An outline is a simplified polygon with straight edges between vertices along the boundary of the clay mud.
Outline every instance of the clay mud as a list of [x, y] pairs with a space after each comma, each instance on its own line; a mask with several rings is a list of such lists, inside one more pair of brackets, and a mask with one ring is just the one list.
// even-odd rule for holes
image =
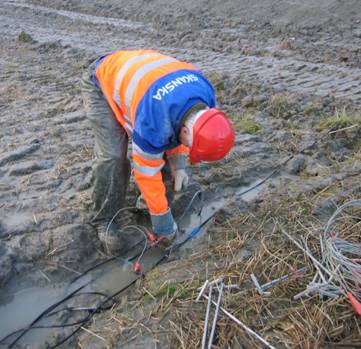
[[[356, 194], [361, 172], [360, 142], [361, 62], [361, 7], [359, 1], [344, 2], [323, 0], [315, 4], [309, 0], [297, 5], [292, 1], [222, 1], [211, 4], [207, 1], [141, 1], [136, 3], [123, 1], [66, 1], [21, 0], [2, 2], [0, 14], [0, 145], [0, 337], [27, 325], [49, 305], [65, 295], [70, 281], [107, 257], [89, 220], [94, 139], [85, 115], [80, 90], [81, 75], [91, 61], [102, 54], [120, 49], [152, 48], [192, 63], [205, 73], [216, 89], [218, 102], [230, 116], [236, 131], [236, 142], [231, 154], [221, 163], [192, 166], [192, 189], [189, 195], [176, 197], [174, 211], [184, 235], [217, 211], [215, 218], [190, 242], [177, 251], [172, 258], [152, 271], [147, 278], [139, 280], [117, 299], [119, 305], [94, 315], [94, 321], [63, 344], [62, 348], [145, 348], [198, 347], [193, 336], [179, 337], [191, 332], [178, 320], [189, 311], [182, 308], [150, 316], [156, 307], [163, 310], [163, 295], [171, 303], [175, 284], [182, 300], [191, 297], [190, 291], [179, 292], [179, 285], [187, 284], [194, 293], [198, 286], [192, 284], [228, 265], [255, 258], [262, 239], [246, 224], [262, 212], [277, 218], [281, 211], [277, 205], [287, 199], [290, 212], [284, 215], [293, 218], [298, 204], [307, 198], [311, 202], [298, 210], [323, 223], [341, 199]], [[134, 279], [115, 262], [87, 276], [86, 282], [97, 279], [98, 286], [88, 290], [112, 293]], [[50, 334], [47, 329], [30, 331], [17, 344], [19, 348], [47, 348], [65, 337], [71, 329], [60, 328]], [[235, 252], [217, 259], [217, 246], [238, 236], [240, 241], [251, 233], [250, 241]], [[294, 156], [271, 178], [244, 195], [239, 195], [264, 179], [290, 155]], [[138, 192], [132, 180], [127, 199], [128, 206], [134, 206]], [[125, 217], [128, 221], [149, 224], [148, 216], [134, 214]], [[243, 338], [237, 342], [218, 339], [220, 344], [236, 348], [248, 342]], [[327, 338], [332, 344], [347, 338], [349, 333], [338, 336], [330, 331]], [[77, 306], [92, 307], [99, 299], [85, 297]], [[204, 193], [203, 199], [195, 198], [191, 208], [181, 217], [198, 189]], [[80, 314], [67, 316], [66, 321], [75, 321]], [[55, 320], [65, 321], [58, 313]], [[198, 260], [205, 252], [212, 254]], [[198, 328], [195, 320], [191, 330]], [[141, 301], [145, 309], [136, 306]]]

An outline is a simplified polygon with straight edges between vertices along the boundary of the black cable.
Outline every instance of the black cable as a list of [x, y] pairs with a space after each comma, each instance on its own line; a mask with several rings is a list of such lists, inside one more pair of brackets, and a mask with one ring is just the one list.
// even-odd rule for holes
[[[119, 256], [114, 256], [92, 266], [86, 270], [81, 273], [81, 274], [77, 276], [72, 280], [70, 282], [69, 286], [78, 280], [89, 272], [101, 266], [121, 257]], [[125, 255], [134, 249], [139, 245], [143, 243], [145, 239], [143, 237], [143, 239], [135, 243], [126, 250], [122, 252], [124, 256]], [[91, 221], [85, 223], [89, 225], [97, 232], [97, 230], [94, 224], [93, 223], [94, 219]], [[137, 211], [139, 209], [131, 207], [133, 208], [128, 208], [129, 211], [133, 212], [134, 210]], [[98, 215], [102, 209], [96, 214]]]
[[[34, 329], [57, 328], [68, 327], [72, 327], [79, 324], [83, 324], [85, 320], [87, 323], [89, 314], [84, 318], [73, 323], [60, 325], [38, 326], [34, 326], [35, 323], [39, 321], [45, 314], [47, 318], [56, 314], [62, 311], [67, 311], [71, 312], [78, 311], [87, 311], [91, 314], [95, 309], [95, 313], [101, 310], [106, 310], [111, 308], [115, 303], [115, 299], [111, 305], [104, 307], [102, 306], [108, 301], [112, 298], [101, 292], [84, 292], [80, 293], [72, 294], [68, 299], [62, 299], [59, 304], [55, 304], [48, 308], [33, 321], [33, 323], [28, 326], [21, 329], [15, 331], [11, 333], [2, 339], [1, 338], [0, 345], [7, 339], [20, 332], [24, 332], [9, 345], [9, 349], [10, 348], [17, 343], [20, 338], [24, 336], [27, 332]], [[94, 308], [75, 309], [69, 308], [64, 308], [54, 312], [47, 314], [46, 313], [50, 308], [54, 309], [55, 308], [67, 300], [84, 295], [94, 295], [101, 296], [106, 298], [106, 302], [101, 302], [101, 307], [98, 306]], [[80, 290], [76, 290], [76, 292]]]
[[[45, 310], [26, 328], [24, 328], [24, 332], [10, 344], [9, 348], [16, 344], [16, 343], [20, 338], [24, 336], [31, 327], [33, 325], [49, 312], [56, 308], [57, 307], [65, 301], [71, 298], [72, 296], [85, 287], [91, 282], [89, 280], [89, 282], [81, 286], [80, 286], [71, 293], [64, 298], [57, 302], [52, 305]], [[0, 340], [0, 344], [5, 340], [14, 334], [10, 333], [12, 334], [8, 335]]]
[[[84, 293], [77, 294], [77, 292], [84, 288], [89, 284], [95, 280], [92, 280], [79, 287], [67, 296], [56, 303], [52, 305], [45, 310], [28, 326], [20, 330], [15, 331], [0, 340], [0, 345], [7, 339], [17, 333], [23, 331], [23, 333], [21, 334], [10, 344], [9, 349], [11, 349], [30, 329], [34, 328], [34, 324], [38, 322], [43, 316], [47, 315], [50, 311], [54, 309], [69, 299]], [[70, 283], [68, 287], [91, 271], [118, 258], [120, 257], [111, 257], [93, 266], [86, 270], [81, 274], [74, 278]], [[127, 254], [139, 245], [144, 242], [144, 238], [131, 246], [123, 254]], [[131, 257], [130, 261], [137, 257], [139, 254], [134, 255], [136, 256]], [[101, 310], [97, 306], [96, 311]], [[94, 293], [88, 292], [88, 294], [96, 294]], [[106, 297], [108, 295], [101, 294]]]
[[[85, 308], [79, 309], [71, 307], [67, 308], [63, 308], [61, 309], [48, 314], [47, 315], [46, 317], [48, 318], [54, 315], [63, 311], [75, 311], [90, 310], [94, 308]], [[78, 296], [91, 295], [95, 295], [107, 298], [109, 296], [104, 293], [95, 291], [93, 292], [84, 292], [76, 294], [71, 298], [74, 298]], [[111, 304], [109, 307], [103, 308], [105, 310], [112, 306]]]
[[[77, 294], [77, 292], [84, 288], [89, 284], [95, 280], [92, 280], [87, 283], [81, 286], [72, 292], [64, 298], [49, 307], [45, 310], [28, 326], [20, 330], [15, 331], [11, 333], [5, 337], [0, 340], [0, 345], [6, 340], [15, 334], [23, 331], [23, 333], [10, 344], [9, 349], [15, 345], [28, 331], [32, 329], [34, 324], [38, 322], [41, 318], [60, 305], [74, 296], [80, 295], [84, 293]], [[111, 257], [91, 267], [73, 279], [70, 283], [68, 287], [91, 271], [118, 258], [119, 257]], [[123, 253], [127, 254], [139, 245], [144, 242], [144, 238], [131, 246]], [[87, 293], [90, 294], [96, 294], [95, 293]], [[106, 297], [108, 295], [102, 294]], [[135, 256], [131, 258], [136, 258]]]
[[[85, 321], [87, 322], [92, 318], [97, 311], [99, 311], [99, 307], [100, 307], [108, 301], [124, 291], [132, 285], [139, 279], [137, 278], [131, 282], [127, 285], [110, 296], [109, 296], [94, 309], [89, 315], [87, 320]], [[71, 337], [81, 329], [81, 327], [86, 323], [82, 324], [69, 335], [59, 342], [53, 346], [48, 349], [54, 349], [64, 343]], [[159, 261], [163, 260], [165, 256], [162, 256], [156, 265], [158, 265]]]
[[[84, 276], [91, 271], [95, 269], [116, 259], [121, 259], [121, 257], [114, 256], [105, 260], [94, 265], [83, 272], [72, 280], [71, 281], [69, 285], [70, 286], [75, 282]], [[143, 239], [135, 243], [131, 246], [125, 251], [123, 253], [124, 255], [135, 249], [138, 246], [143, 243], [145, 239], [143, 237]]]
[[[66, 342], [66, 341], [78, 332], [94, 315], [96, 313], [100, 310], [103, 305], [111, 299], [116, 297], [118, 295], [123, 292], [136, 282], [139, 279], [137, 278], [131, 282], [127, 285], [125, 286], [121, 289], [116, 291], [116, 292], [109, 296], [96, 307], [93, 310], [88, 316], [87, 318], [83, 319], [82, 323], [71, 333], [69, 335], [53, 346], [48, 349], [54, 349]], [[158, 265], [166, 258], [168, 258], [168, 254], [167, 251], [163, 251], [165, 252], [163, 256], [161, 256], [154, 266]], [[137, 255], [132, 257], [132, 259], [138, 258], [137, 257]], [[148, 247], [147, 252], [149, 249]]]
[[[51, 349], [55, 348], [67, 341], [72, 336], [81, 329], [82, 326], [89, 321], [96, 312], [98, 312], [105, 303], [119, 294], [135, 283], [136, 279], [135, 280], [110, 296], [109, 296], [95, 308], [89, 308], [91, 310], [87, 317], [75, 323], [66, 325], [39, 327], [40, 328], [53, 328], [74, 326], [79, 323], [82, 324], [68, 336], [59, 342], [54, 346]], [[9, 348], [16, 344], [30, 329], [35, 328], [34, 324], [39, 321], [42, 317], [55, 308], [69, 299], [81, 289], [88, 285], [92, 281], [90, 281], [82, 286], [81, 286], [66, 297], [48, 308], [37, 317], [27, 328], [20, 330], [14, 332], [0, 340], [0, 344], [5, 340], [16, 333], [23, 331], [21, 335], [15, 339], [15, 341], [10, 344]], [[166, 250], [164, 255], [154, 264], [157, 265], [166, 258], [168, 258], [170, 253], [179, 248], [196, 235], [205, 224], [206, 224], [216, 215], [217, 211], [208, 218], [197, 227], [187, 236], [185, 240], [177, 244], [170, 249]], [[260, 186], [275, 174], [283, 166], [293, 158], [295, 154], [291, 155], [285, 160], [275, 167], [273, 171], [263, 179], [255, 185], [241, 193], [237, 196], [241, 196], [251, 191]], [[70, 285], [91, 271], [119, 257], [112, 257], [91, 267], [71, 281]], [[306, 150], [323, 140], [334, 129], [330, 129], [326, 134], [319, 139], [314, 141], [312, 144], [307, 146], [297, 153], [301, 154]], [[144, 239], [131, 246], [125, 253], [129, 253], [129, 252], [144, 241]], [[131, 261], [139, 256], [139, 253], [127, 260]], [[145, 250], [147, 251], [152, 247], [149, 247]], [[106, 296], [104, 293], [102, 296]], [[88, 223], [92, 226], [94, 225]]]

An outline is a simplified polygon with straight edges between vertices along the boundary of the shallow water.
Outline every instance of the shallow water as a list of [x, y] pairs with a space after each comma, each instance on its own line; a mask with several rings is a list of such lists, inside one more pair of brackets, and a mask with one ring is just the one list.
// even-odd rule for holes
[[[73, 292], [80, 287], [85, 286], [77, 293], [92, 292], [100, 292], [108, 296], [116, 294], [137, 280], [139, 276], [132, 271], [134, 261], [131, 257], [140, 252], [144, 246], [141, 242], [132, 253], [128, 253], [127, 259], [117, 258], [87, 273], [73, 283], [50, 284], [40, 287], [32, 287], [23, 289], [13, 294], [4, 294], [0, 300], [0, 317], [1, 321], [0, 332], [0, 339], [12, 332], [25, 327], [50, 306]], [[181, 242], [196, 228], [227, 204], [226, 198], [210, 196], [205, 199], [195, 198], [187, 213], [179, 223], [179, 232], [176, 242]], [[40, 346], [47, 342], [52, 343], [57, 335], [63, 333], [65, 329], [37, 329], [29, 331], [19, 342], [23, 345], [27, 344]], [[146, 251], [141, 259], [142, 269], [144, 273], [151, 269], [160, 262], [165, 253], [161, 248], [153, 248]], [[78, 297], [54, 308], [54, 312], [72, 304], [81, 307], [90, 308], [96, 306], [106, 298], [103, 297]], [[184, 257], [187, 251], [192, 251], [201, 249], [207, 238], [204, 233], [207, 228], [207, 224], [196, 236], [178, 251], [179, 257]], [[255, 199], [263, 187], [251, 188], [261, 181], [254, 181], [250, 185], [240, 187], [234, 194], [244, 201], [251, 201]], [[35, 325], [39, 326], [59, 325], [59, 319], [55, 317], [44, 318]], [[65, 322], [74, 321], [73, 317], [69, 316]], [[16, 338], [14, 335], [8, 343]], [[244, 196], [242, 193], [250, 189]], [[75, 330], [75, 326], [69, 329]]]
[[[4, 296], [0, 301], [0, 317], [1, 321], [0, 332], [0, 339], [15, 331], [27, 326], [45, 310], [50, 306], [54, 304], [73, 292], [81, 286], [87, 285], [77, 293], [78, 296], [88, 292], [100, 292], [108, 296], [115, 295], [141, 277], [133, 272], [133, 261], [130, 262], [122, 259], [116, 259], [99, 267], [80, 278], [75, 282], [68, 285], [61, 284], [49, 285], [42, 287], [34, 287], [23, 289], [7, 299]], [[18, 343], [22, 346], [28, 345], [32, 346], [40, 347], [46, 343], [52, 343], [58, 335], [64, 333], [65, 328], [53, 328], [49, 329], [35, 329], [31, 330], [22, 337]], [[91, 308], [100, 304], [106, 298], [101, 296], [93, 297], [85, 296], [66, 301], [51, 311], [54, 312], [76, 304], [77, 307], [87, 308]], [[142, 259], [142, 270], [144, 273], [148, 271], [156, 265], [164, 255], [164, 252], [158, 248], [147, 250]], [[59, 317], [45, 317], [41, 320], [37, 322], [35, 326], [47, 326], [65, 324], [75, 321], [71, 315], [65, 322], [59, 322]], [[5, 348], [20, 334], [17, 334], [8, 339], [5, 344], [0, 344], [0, 348]], [[69, 328], [69, 332], [77, 327], [74, 326]]]
[[[0, 338], [3, 338], [12, 332], [27, 326], [38, 316], [51, 305], [60, 300], [64, 292], [64, 285], [50, 285], [42, 287], [32, 287], [23, 289], [17, 292], [7, 300], [1, 299], [0, 302]], [[39, 342], [43, 342], [48, 331], [32, 331], [32, 341]], [[0, 345], [0, 347], [7, 347], [7, 345]], [[15, 336], [10, 339], [13, 340]]]

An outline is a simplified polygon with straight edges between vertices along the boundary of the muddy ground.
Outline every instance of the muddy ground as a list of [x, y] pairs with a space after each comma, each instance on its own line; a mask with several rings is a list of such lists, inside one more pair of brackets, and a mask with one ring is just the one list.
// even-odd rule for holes
[[[90, 184], [94, 140], [83, 109], [79, 84], [82, 72], [92, 60], [105, 52], [119, 49], [152, 48], [191, 62], [208, 76], [217, 90], [218, 101], [232, 118], [237, 134], [236, 144], [232, 153], [227, 159], [213, 166], [203, 165], [193, 168], [193, 181], [215, 196], [215, 200], [226, 199], [232, 202], [224, 208], [216, 223], [221, 226], [245, 214], [256, 215], [263, 202], [296, 201], [311, 194], [313, 206], [306, 212], [322, 223], [329, 217], [339, 198], [359, 184], [361, 176], [360, 133], [361, 69], [361, 1], [245, 1], [109, 1], [105, 2], [74, 0], [55, 1], [29, 0], [25, 1], [2, 1], [0, 13], [0, 133], [0, 299], [4, 305], [17, 292], [35, 285], [46, 285], [63, 282], [100, 260], [104, 255], [93, 228], [86, 223], [90, 204]], [[63, 347], [164, 348], [183, 347], [177, 324], [168, 319], [157, 333], [157, 317], [151, 318], [149, 309], [140, 314], [129, 306], [143, 298], [138, 284], [127, 309], [125, 300], [117, 311], [135, 319], [131, 326], [124, 319], [108, 323], [109, 313], [97, 314], [97, 321], [108, 326], [109, 332], [97, 332], [101, 339], [85, 330]], [[179, 282], [204, 273], [210, 278], [217, 261], [204, 261], [195, 267], [188, 266], [192, 256], [220, 243], [216, 228], [211, 228], [207, 237], [193, 248], [163, 268], [164, 274]], [[291, 154], [295, 155], [275, 178], [246, 199], [236, 196], [241, 188], [265, 177], [280, 162]], [[132, 181], [128, 203], [134, 205], [136, 192]], [[241, 347], [230, 340], [221, 347]], [[301, 154], [298, 153], [318, 139], [322, 140]], [[275, 339], [273, 343], [290, 347], [297, 346], [280, 342]], [[249, 257], [251, 248], [239, 251]], [[328, 129], [337, 131], [325, 137]], [[327, 347], [324, 343], [318, 343], [317, 347]], [[342, 340], [330, 337], [329, 342]], [[147, 327], [141, 322], [147, 317]], [[319, 192], [329, 194], [325, 199]]]

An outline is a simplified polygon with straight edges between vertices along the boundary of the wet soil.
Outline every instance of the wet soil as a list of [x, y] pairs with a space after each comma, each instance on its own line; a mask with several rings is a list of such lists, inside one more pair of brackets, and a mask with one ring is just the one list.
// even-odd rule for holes
[[[222, 210], [225, 217], [256, 207], [265, 191], [275, 195], [296, 197], [305, 193], [330, 187], [337, 181], [359, 176], [361, 169], [359, 153], [359, 128], [333, 134], [300, 155], [299, 151], [323, 136], [325, 121], [343, 113], [359, 121], [361, 96], [361, 5], [359, 1], [305, 1], [300, 4], [293, 1], [177, 1], [109, 1], [105, 3], [78, 0], [56, 1], [29, 0], [25, 1], [2, 1], [0, 15], [0, 133], [0, 296], [3, 306], [27, 289], [33, 290], [35, 286], [61, 284], [105, 257], [94, 230], [87, 222], [90, 200], [91, 173], [94, 140], [83, 109], [79, 84], [82, 72], [94, 58], [106, 52], [119, 49], [152, 48], [191, 62], [208, 76], [216, 88], [219, 102], [232, 118], [237, 132], [236, 144], [231, 155], [221, 163], [213, 165], [202, 164], [193, 168], [193, 181], [214, 196], [216, 202], [232, 202]], [[276, 177], [247, 198], [236, 196], [246, 187], [267, 176], [277, 164], [290, 154], [296, 155]], [[128, 204], [133, 205], [137, 196], [133, 181], [129, 191]], [[317, 213], [321, 219], [329, 211], [327, 203], [321, 203]], [[192, 245], [192, 254], [210, 241], [206, 239]], [[91, 335], [84, 339], [84, 347], [96, 348]], [[250, 121], [253, 128], [245, 127], [243, 120]], [[182, 211], [187, 201], [176, 206]], [[161, 347], [169, 347], [166, 337]], [[75, 341], [67, 345], [77, 347]], [[186, 217], [193, 223], [195, 217]]]

